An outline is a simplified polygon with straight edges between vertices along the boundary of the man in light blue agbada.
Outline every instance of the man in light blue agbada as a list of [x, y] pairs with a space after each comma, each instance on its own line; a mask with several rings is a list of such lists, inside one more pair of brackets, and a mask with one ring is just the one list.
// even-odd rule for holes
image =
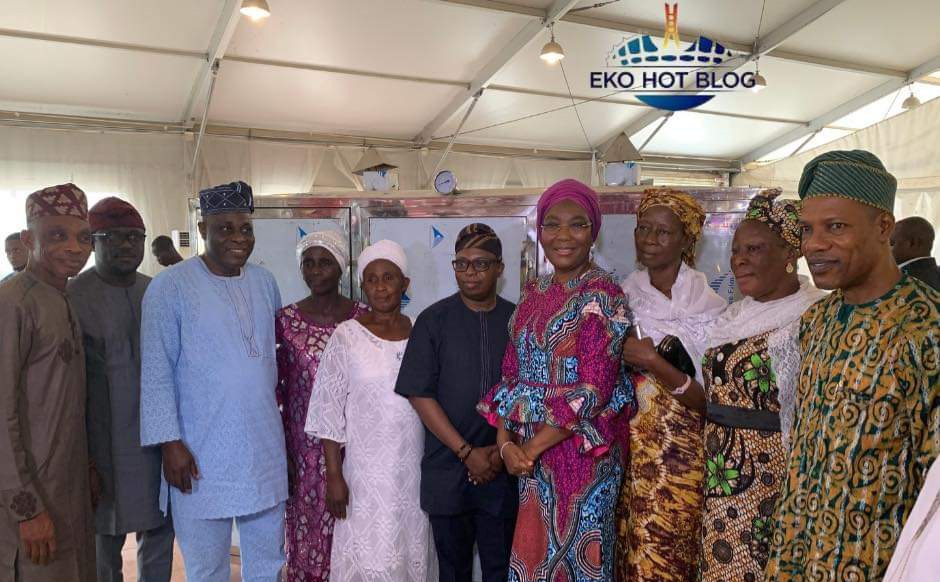
[[243, 579], [247, 582], [275, 582], [285, 561], [283, 547], [284, 505], [288, 492], [284, 434], [275, 398], [276, 370], [274, 318], [282, 303], [274, 277], [264, 268], [246, 263], [255, 245], [252, 227], [253, 199], [249, 184], [238, 182], [200, 191], [200, 233], [206, 244], [206, 253], [173, 266], [154, 278], [144, 297], [142, 329], [141, 444], [162, 447], [164, 480], [161, 493], [161, 509], [171, 512], [188, 579], [203, 582], [228, 582], [233, 517], [239, 531]]

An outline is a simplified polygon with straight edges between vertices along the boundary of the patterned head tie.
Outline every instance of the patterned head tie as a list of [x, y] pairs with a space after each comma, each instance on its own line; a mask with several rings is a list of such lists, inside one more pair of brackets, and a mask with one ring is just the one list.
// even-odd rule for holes
[[813, 159], [804, 168], [798, 186], [798, 192], [801, 200], [814, 197], [839, 197], [853, 200], [893, 214], [897, 182], [896, 178], [888, 172], [879, 158], [866, 150], [837, 150], [822, 154]]
[[142, 230], [146, 230], [142, 217], [133, 205], [116, 197], [109, 197], [100, 201], [90, 209], [88, 219], [92, 232], [98, 232], [116, 228], [134, 228]]
[[242, 180], [205, 189], [199, 192], [200, 210], [203, 217], [217, 214], [230, 213], [254, 213], [254, 206], [252, 188]]
[[296, 252], [298, 263], [302, 265], [304, 252], [310, 248], [316, 247], [320, 247], [329, 252], [340, 266], [342, 272], [345, 273], [349, 265], [350, 255], [347, 237], [342, 233], [331, 230], [324, 230], [322, 231], [316, 231], [306, 235], [299, 241], [296, 248]]
[[601, 227], [602, 216], [597, 193], [589, 186], [577, 180], [571, 179], [564, 179], [550, 186], [541, 196], [537, 204], [537, 224], [540, 232], [545, 214], [555, 205], [565, 200], [571, 200], [585, 210], [592, 225], [592, 240], [596, 241]]
[[359, 280], [362, 281], [364, 271], [369, 264], [377, 260], [383, 259], [391, 262], [397, 266], [401, 271], [404, 277], [408, 277], [408, 262], [406, 254], [403, 248], [398, 243], [385, 239], [377, 242], [365, 248], [359, 256], [357, 263], [357, 275]]
[[464, 249], [473, 248], [477, 248], [488, 252], [500, 259], [502, 258], [502, 245], [500, 240], [493, 229], [488, 225], [481, 223], [473, 223], [463, 228], [458, 235], [455, 245], [455, 252], [458, 253]]
[[665, 188], [655, 188], [645, 190], [637, 212], [638, 218], [651, 208], [661, 206], [668, 208], [677, 216], [683, 226], [684, 235], [690, 240], [690, 245], [682, 252], [682, 260], [692, 268], [695, 264], [695, 251], [701, 236], [706, 217], [705, 211], [699, 202], [687, 192]]
[[799, 253], [801, 246], [801, 231], [799, 223], [799, 214], [802, 202], [795, 200], [775, 200], [782, 192], [778, 189], [768, 189], [762, 191], [750, 201], [745, 217], [746, 220], [755, 220], [765, 224]]
[[50, 216], [71, 216], [88, 221], [88, 208], [85, 193], [72, 182], [60, 185], [48, 187], [34, 192], [27, 197], [25, 206], [27, 222], [31, 222], [39, 218]]

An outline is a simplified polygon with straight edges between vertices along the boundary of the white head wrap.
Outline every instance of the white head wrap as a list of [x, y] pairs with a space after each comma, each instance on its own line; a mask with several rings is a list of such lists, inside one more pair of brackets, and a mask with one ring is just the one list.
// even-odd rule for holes
[[357, 274], [359, 280], [361, 281], [363, 277], [363, 273], [368, 264], [376, 260], [383, 259], [387, 260], [399, 267], [405, 277], [408, 277], [408, 266], [407, 257], [404, 250], [398, 243], [386, 239], [377, 242], [363, 250], [358, 259]]
[[328, 251], [333, 256], [340, 266], [344, 274], [349, 266], [350, 255], [347, 237], [342, 233], [331, 230], [324, 230], [310, 233], [303, 237], [298, 243], [296, 249], [298, 264], [302, 265], [304, 252], [308, 249], [314, 247], [321, 247]]

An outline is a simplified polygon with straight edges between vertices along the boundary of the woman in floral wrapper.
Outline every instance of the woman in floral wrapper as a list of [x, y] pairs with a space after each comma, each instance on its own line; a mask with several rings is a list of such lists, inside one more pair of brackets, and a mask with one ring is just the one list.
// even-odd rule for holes
[[800, 255], [799, 201], [772, 201], [780, 192], [767, 190], [753, 199], [743, 222], [737, 228], [732, 245], [731, 268], [744, 299], [732, 304], [710, 330], [702, 368], [706, 398], [704, 503], [701, 572], [703, 582], [761, 582], [768, 557], [774, 511], [786, 465], [787, 444], [792, 423], [800, 356], [797, 325], [803, 312], [824, 295], [796, 273], [796, 262]]
[[[633, 370], [632, 377], [636, 388], [637, 412], [630, 422], [628, 460], [618, 508], [618, 579], [625, 582], [692, 582], [697, 579], [703, 497], [702, 493], [704, 401], [701, 390], [701, 362], [705, 347], [706, 331], [727, 307], [727, 302], [712, 290], [705, 275], [694, 268], [696, 250], [706, 218], [702, 205], [687, 192], [667, 189], [648, 189], [640, 202], [634, 236], [638, 262], [644, 267], [627, 276], [622, 286], [636, 325], [624, 342], [623, 361]], [[675, 354], [687, 353], [687, 358], [668, 357], [670, 344]]]

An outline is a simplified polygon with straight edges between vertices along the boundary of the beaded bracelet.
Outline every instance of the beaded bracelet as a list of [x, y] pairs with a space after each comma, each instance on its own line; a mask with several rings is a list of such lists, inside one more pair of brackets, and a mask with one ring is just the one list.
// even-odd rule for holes
[[473, 447], [468, 444], [466, 447], [467, 448], [466, 453], [461, 457], [458, 453], [458, 459], [463, 463], [465, 463], [467, 459], [473, 451]]

